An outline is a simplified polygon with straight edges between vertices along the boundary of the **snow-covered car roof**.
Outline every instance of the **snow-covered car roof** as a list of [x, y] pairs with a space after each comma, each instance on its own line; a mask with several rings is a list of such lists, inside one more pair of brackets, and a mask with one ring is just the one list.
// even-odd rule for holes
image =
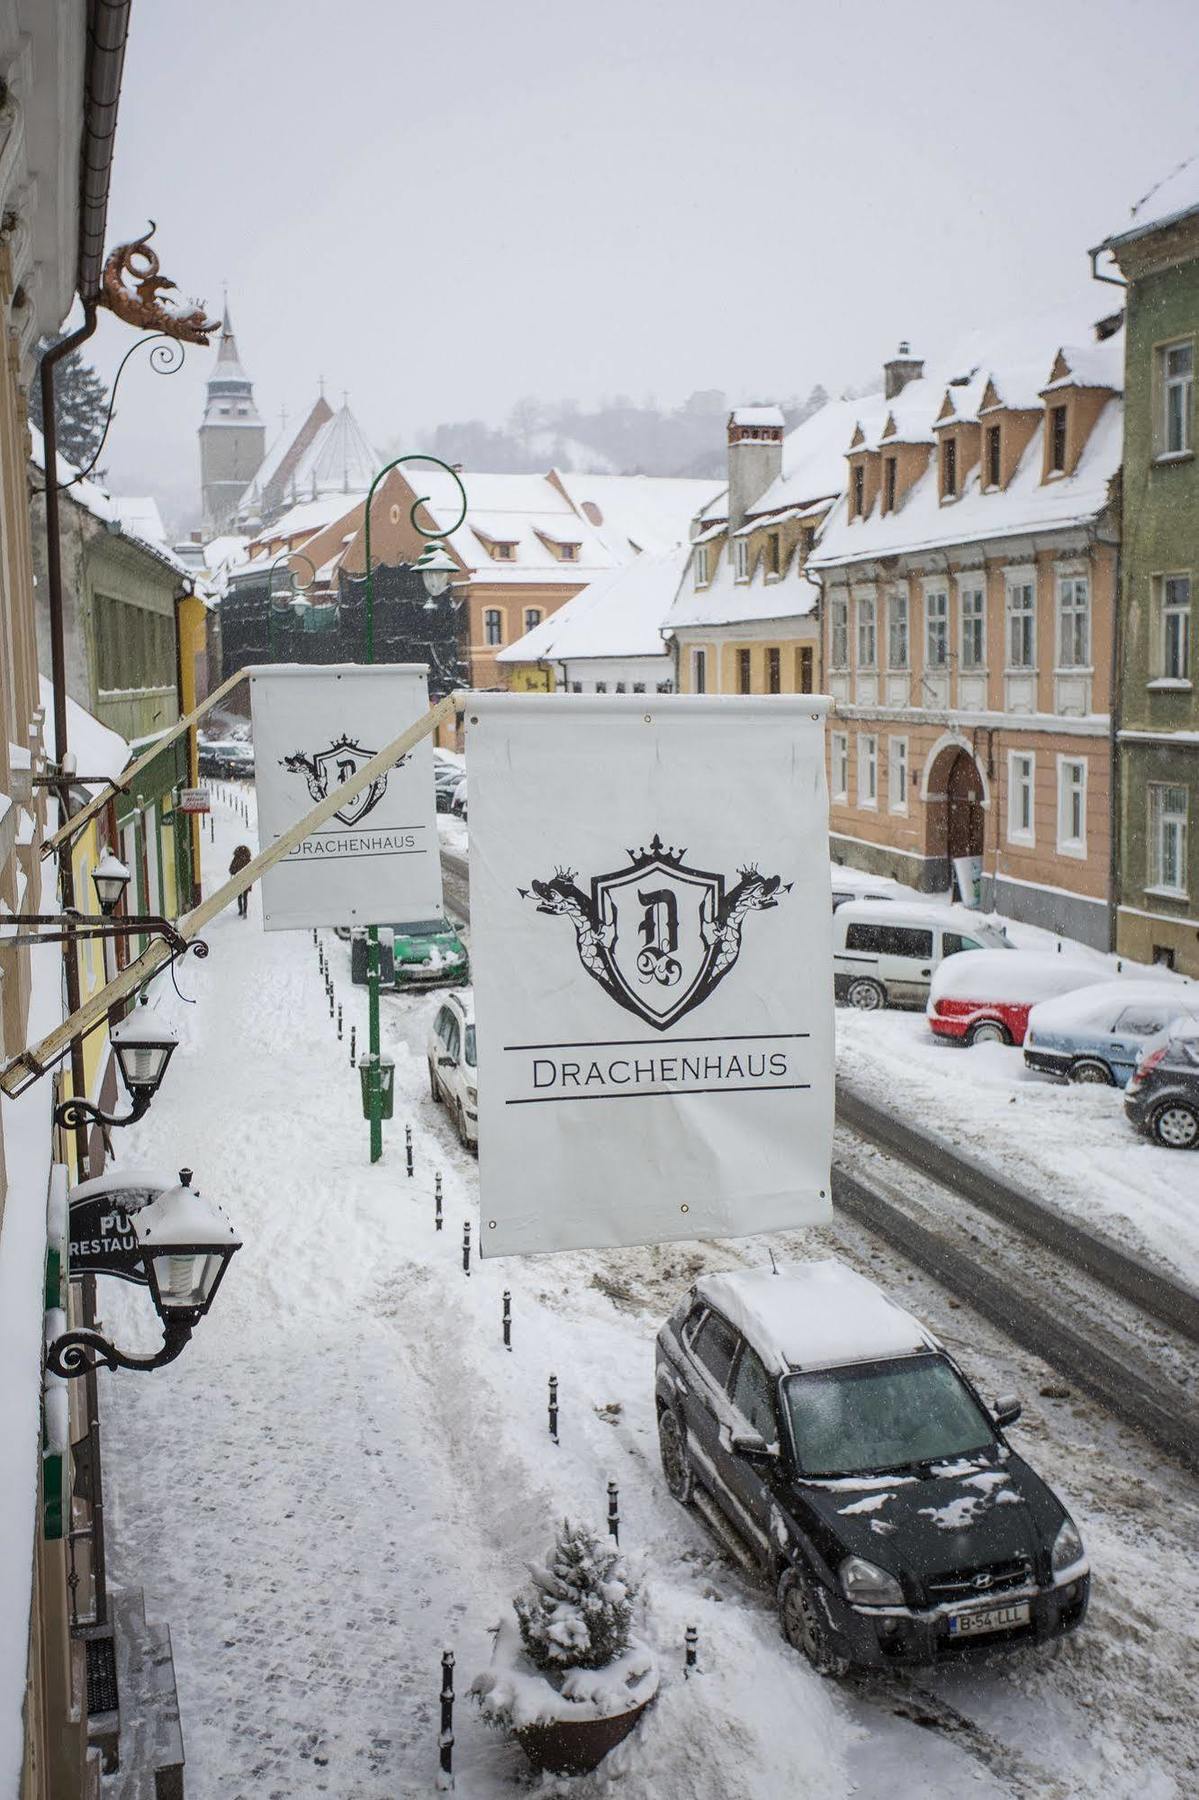
[[1039, 1002], [1030, 1015], [1030, 1029], [1061, 1030], [1076, 1026], [1085, 1027], [1106, 1016], [1113, 1019], [1121, 1009], [1131, 1004], [1167, 1008], [1171, 1019], [1189, 1019], [1199, 1022], [1199, 983], [1188, 982], [1179, 975], [1172, 980], [1137, 980], [1131, 984], [1126, 978], [1104, 981]]
[[926, 1328], [867, 1279], [834, 1258], [766, 1269], [732, 1271], [701, 1277], [695, 1291], [743, 1334], [772, 1372], [821, 1367], [835, 1367], [869, 1360], [906, 1356], [938, 1345]]
[[1026, 1004], [1044, 1000], [1095, 984], [1098, 964], [1048, 952], [1017, 950], [984, 950], [947, 958], [938, 967], [931, 981], [929, 1003], [930, 1009], [941, 997], [967, 998], [984, 1002]]
[[850, 922], [857, 920], [890, 924], [896, 923], [900, 913], [903, 919], [975, 933], [979, 936], [1002, 934], [1002, 929], [991, 920], [968, 908], [945, 902], [940, 903], [924, 899], [908, 902], [901, 893], [898, 898], [865, 897], [848, 901], [838, 910], [838, 917]]

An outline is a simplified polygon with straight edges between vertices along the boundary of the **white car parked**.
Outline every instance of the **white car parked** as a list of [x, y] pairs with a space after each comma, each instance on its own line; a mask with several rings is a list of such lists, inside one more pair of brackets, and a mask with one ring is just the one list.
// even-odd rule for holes
[[466, 1148], [477, 1151], [478, 1098], [473, 997], [468, 989], [449, 993], [436, 1013], [427, 1046], [430, 1088], [433, 1099], [447, 1105], [459, 1137]]
[[967, 909], [945, 904], [907, 904], [889, 900], [850, 901], [836, 908], [833, 920], [833, 959], [835, 996], [862, 1010], [873, 1010], [894, 1002], [918, 1003], [927, 999], [933, 974], [944, 959], [965, 951], [1011, 948], [1004, 931]]

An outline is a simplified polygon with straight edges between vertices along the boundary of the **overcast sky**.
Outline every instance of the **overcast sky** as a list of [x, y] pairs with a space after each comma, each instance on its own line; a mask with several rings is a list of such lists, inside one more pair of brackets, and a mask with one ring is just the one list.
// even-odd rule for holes
[[[1125, 220], [1132, 200], [1199, 146], [1199, 38], [1194, 0], [1011, 0], [990, 8], [923, 0], [815, 4], [798, 0], [459, 0], [443, 5], [378, 0], [134, 0], [109, 215], [109, 244], [137, 234], [153, 216], [164, 272], [219, 313], [225, 280], [240, 348], [272, 435], [283, 405], [294, 420], [312, 403], [321, 373], [334, 403], [345, 389], [368, 435], [381, 446], [445, 420], [476, 416], [498, 424], [522, 394], [590, 402], [617, 391], [674, 405], [699, 386], [755, 399], [866, 380], [903, 335], [928, 354], [970, 326], [1089, 295], [1086, 250]], [[213, 352], [194, 349], [177, 377], [129, 376], [105, 461], [113, 487], [157, 492], [178, 522], [199, 477], [195, 434]], [[104, 319], [94, 358], [106, 374], [129, 342], [128, 328]]]

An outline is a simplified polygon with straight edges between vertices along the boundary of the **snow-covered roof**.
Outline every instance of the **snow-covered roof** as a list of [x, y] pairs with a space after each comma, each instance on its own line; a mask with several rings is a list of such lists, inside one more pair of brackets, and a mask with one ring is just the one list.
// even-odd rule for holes
[[762, 559], [757, 557], [750, 580], [736, 580], [732, 546], [727, 541], [714, 550], [709, 548], [709, 581], [702, 587], [695, 587], [693, 563], [685, 567], [676, 598], [664, 624], [671, 629], [807, 617], [814, 612], [819, 596], [819, 586], [806, 579], [796, 557], [787, 573], [767, 579]]
[[594, 475], [556, 469], [548, 479], [561, 485], [577, 512], [590, 523], [615, 556], [625, 560], [637, 551], [664, 552], [686, 539], [691, 521], [725, 485], [722, 481], [710, 478], [644, 476]]
[[949, 997], [987, 1003], [1027, 1004], [1061, 995], [1094, 983], [1096, 964], [1064, 954], [1019, 949], [975, 951], [945, 958], [934, 973], [930, 987], [929, 1010], [940, 998]]
[[1042, 483], [1044, 421], [1038, 424], [1005, 490], [983, 493], [979, 463], [965, 476], [958, 499], [943, 504], [935, 457], [895, 510], [883, 514], [878, 503], [865, 519], [850, 519], [846, 495], [842, 495], [830, 515], [809, 565], [822, 568], [899, 553], [1076, 526], [1094, 520], [1108, 504], [1112, 480], [1121, 465], [1123, 439], [1123, 406], [1116, 397], [1106, 403], [1085, 445], [1074, 473]]
[[[468, 505], [466, 522], [451, 533], [448, 542], [468, 570], [485, 574], [486, 581], [509, 584], [582, 582], [612, 566], [620, 558], [591, 523], [579, 517], [565, 494], [543, 475], [464, 471], [461, 477]], [[427, 497], [426, 509], [438, 529], [447, 530], [461, 511], [461, 498], [453, 478], [439, 468], [414, 466], [404, 471], [416, 495]], [[515, 544], [515, 556], [510, 560], [494, 560], [485, 548], [488, 541]], [[567, 563], [550, 547], [555, 540], [579, 544], [579, 557]]]
[[156, 500], [151, 496], [114, 496], [112, 502], [123, 528], [129, 535], [138, 536], [158, 547], [166, 547], [166, 530]]
[[770, 1371], [841, 1366], [868, 1360], [906, 1356], [935, 1346], [936, 1340], [913, 1316], [900, 1307], [870, 1281], [834, 1258], [769, 1269], [738, 1270], [701, 1277], [696, 1286], [698, 1296], [713, 1306], [753, 1345]]
[[249, 559], [256, 561], [262, 560], [270, 543], [295, 537], [306, 538], [334, 523], [361, 505], [365, 498], [365, 490], [347, 495], [340, 492], [329, 493], [298, 503], [261, 531], [248, 545]]
[[[128, 500], [111, 496], [103, 486], [88, 477], [80, 478], [78, 470], [59, 453], [57, 457], [57, 479], [64, 497], [104, 524], [119, 527], [121, 536], [143, 548], [156, 559], [180, 574], [190, 575], [189, 567], [166, 545], [164, 528], [155, 503], [148, 499]], [[43, 433], [30, 422], [31, 462], [45, 474], [45, 447]], [[145, 536], [146, 508], [153, 508], [153, 521], [159, 536], [155, 539]]]
[[1199, 983], [1189, 981], [1179, 974], [1171, 976], [1156, 965], [1152, 971], [1153, 979], [1138, 980], [1132, 989], [1126, 980], [1105, 981], [1039, 1002], [1033, 1009], [1029, 1021], [1030, 1031], [1054, 1031], [1112, 1023], [1122, 1008], [1130, 1004], [1153, 1006], [1160, 1003], [1170, 1019], [1184, 1017], [1199, 1020]]
[[781, 429], [785, 428], [785, 419], [781, 409], [776, 405], [739, 406], [731, 412], [730, 423], [733, 427], [754, 428]]
[[530, 632], [498, 653], [496, 661], [512, 664], [614, 657], [666, 656], [668, 652], [660, 634], [689, 555], [687, 547], [678, 546], [664, 555], [645, 554], [596, 578]]
[[322, 426], [297, 463], [288, 483], [289, 490], [299, 498], [315, 498], [326, 493], [365, 494], [382, 464], [382, 457], [370, 444], [346, 403]]
[[[68, 745], [79, 775], [99, 778], [88, 786], [94, 792], [106, 781], [111, 781], [120, 776], [130, 760], [130, 746], [120, 735], [106, 726], [68, 695], [66, 708]], [[49, 678], [39, 674], [39, 700], [48, 718], [52, 716], [54, 704], [54, 690]]]
[[784, 438], [781, 474], [749, 508], [750, 515], [771, 513], [836, 495], [842, 491], [846, 482], [845, 453], [864, 404], [860, 401], [830, 401]]
[[1074, 386], [1107, 389], [1120, 394], [1123, 390], [1123, 367], [1124, 337], [1121, 331], [1105, 341], [1061, 346], [1054, 366], [1060, 361], [1063, 370], [1046, 383], [1046, 392]]
[[1107, 241], [1112, 244], [1124, 243], [1174, 222], [1199, 209], [1199, 152], [1174, 168], [1133, 205], [1130, 212], [1131, 223]]

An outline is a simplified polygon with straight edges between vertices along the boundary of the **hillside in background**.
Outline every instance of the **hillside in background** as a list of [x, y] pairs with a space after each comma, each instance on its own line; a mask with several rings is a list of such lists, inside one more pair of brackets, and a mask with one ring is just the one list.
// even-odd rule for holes
[[[476, 419], [447, 423], [418, 433], [419, 441], [444, 461], [477, 470], [520, 472], [542, 471], [552, 466], [588, 472], [719, 478], [725, 471], [725, 427], [731, 403], [720, 389], [697, 390], [676, 410], [662, 409], [651, 396], [639, 403], [619, 394], [587, 412], [571, 399], [545, 403], [531, 398], [519, 402], [503, 427], [492, 427]], [[795, 395], [780, 402], [789, 429], [803, 422], [829, 398], [826, 390], [817, 383], [803, 400]], [[849, 396], [873, 390], [849, 390]]]

